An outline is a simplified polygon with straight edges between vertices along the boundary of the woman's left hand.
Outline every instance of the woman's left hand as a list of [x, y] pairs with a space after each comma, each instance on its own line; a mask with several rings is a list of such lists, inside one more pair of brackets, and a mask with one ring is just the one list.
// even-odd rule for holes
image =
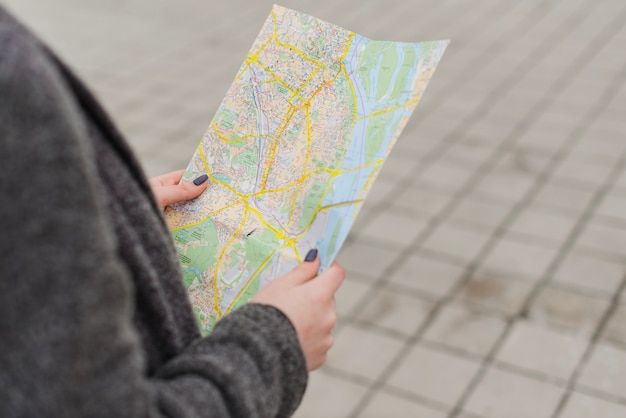
[[188, 200], [198, 197], [206, 188], [208, 184], [208, 175], [205, 174], [190, 182], [180, 183], [185, 170], [179, 170], [149, 179], [149, 183], [153, 193], [162, 209], [171, 204]]

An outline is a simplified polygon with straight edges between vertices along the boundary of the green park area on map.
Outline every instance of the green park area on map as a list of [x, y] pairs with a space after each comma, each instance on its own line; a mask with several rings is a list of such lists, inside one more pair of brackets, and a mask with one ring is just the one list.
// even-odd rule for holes
[[382, 165], [424, 91], [449, 41], [410, 43], [373, 41], [334, 25], [286, 8], [274, 6], [191, 160], [184, 177], [187, 181], [207, 172], [210, 186], [198, 199], [170, 207], [165, 214], [177, 248], [186, 287], [202, 332], [208, 334], [218, 319], [245, 303], [265, 284], [293, 268], [311, 248], [318, 248], [323, 268], [329, 266], [336, 256]]

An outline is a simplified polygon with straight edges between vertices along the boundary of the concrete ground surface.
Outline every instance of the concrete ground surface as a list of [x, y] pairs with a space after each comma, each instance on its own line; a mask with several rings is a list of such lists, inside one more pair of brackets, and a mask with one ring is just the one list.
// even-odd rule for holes
[[[391, 154], [339, 258], [349, 273], [336, 298], [340, 321], [327, 365], [313, 373], [298, 417], [392, 417], [535, 418], [626, 417], [626, 409], [626, 79], [626, 2], [619, 0], [428, 0], [286, 1], [282, 3], [374, 39], [412, 41], [442, 39], [453, 40], [414, 115]], [[128, 138], [150, 176], [185, 167], [271, 7], [271, 1], [129, 0], [4, 0], [4, 4], [51, 44], [92, 86]]]

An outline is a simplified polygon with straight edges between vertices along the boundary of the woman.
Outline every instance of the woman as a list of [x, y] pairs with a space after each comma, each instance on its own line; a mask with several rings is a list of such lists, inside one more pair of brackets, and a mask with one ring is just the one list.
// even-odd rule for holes
[[319, 261], [314, 250], [300, 266], [263, 289], [250, 303], [220, 321], [211, 336], [201, 339], [183, 286], [173, 246], [161, 212], [166, 204], [197, 197], [206, 187], [206, 175], [194, 183], [180, 184], [181, 171], [146, 181], [129, 148], [92, 96], [62, 62], [0, 6], [0, 253], [0, 417], [38, 416], [97, 417], [167, 416], [171, 417], [290, 416], [299, 404], [306, 386], [307, 372], [321, 365], [332, 342], [331, 331], [335, 324], [334, 295], [345, 274], [337, 264], [316, 277]]

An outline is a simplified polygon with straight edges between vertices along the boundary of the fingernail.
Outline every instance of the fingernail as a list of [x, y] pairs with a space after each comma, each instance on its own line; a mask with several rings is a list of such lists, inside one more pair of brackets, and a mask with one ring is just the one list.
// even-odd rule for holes
[[311, 262], [315, 260], [317, 256], [318, 252], [318, 250], [314, 248], [314, 249], [309, 250], [305, 257], [304, 261], [307, 262]]
[[208, 174], [204, 174], [200, 176], [193, 180], [194, 185], [198, 186], [202, 184], [208, 180]]

